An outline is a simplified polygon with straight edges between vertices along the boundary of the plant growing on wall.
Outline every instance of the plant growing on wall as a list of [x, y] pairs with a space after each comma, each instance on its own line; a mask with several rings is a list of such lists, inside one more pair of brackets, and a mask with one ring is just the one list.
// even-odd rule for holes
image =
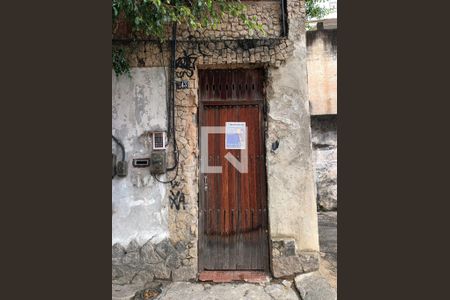
[[[240, 18], [247, 28], [255, 30], [262, 31], [262, 25], [256, 22], [256, 17], [250, 19], [245, 13], [245, 5], [238, 0], [235, 1], [223, 0], [118, 0], [112, 0], [112, 19], [113, 31], [118, 25], [119, 21], [124, 21], [130, 25], [132, 38], [139, 36], [151, 36], [157, 38], [161, 41], [167, 40], [166, 29], [175, 23], [180, 24], [186, 24], [190, 29], [209, 28], [214, 28], [219, 24], [225, 14]], [[117, 76], [125, 73], [129, 73], [129, 66], [126, 59], [125, 50], [123, 48], [113, 47], [112, 64]]]
[[[132, 38], [139, 36], [151, 36], [163, 41], [167, 39], [166, 30], [172, 23], [185, 24], [191, 29], [215, 27], [221, 22], [224, 15], [228, 15], [239, 17], [243, 22], [247, 28], [263, 32], [262, 25], [256, 22], [256, 17], [250, 19], [245, 12], [246, 6], [238, 0], [131, 0], [112, 0], [112, 22], [113, 30], [118, 27], [119, 21], [125, 21], [130, 25]], [[126, 56], [126, 49], [115, 45], [112, 52], [112, 66], [117, 76], [124, 74], [129, 74], [129, 65]], [[329, 9], [323, 7], [321, 4], [328, 0], [305, 0], [307, 19], [320, 18], [329, 13]]]

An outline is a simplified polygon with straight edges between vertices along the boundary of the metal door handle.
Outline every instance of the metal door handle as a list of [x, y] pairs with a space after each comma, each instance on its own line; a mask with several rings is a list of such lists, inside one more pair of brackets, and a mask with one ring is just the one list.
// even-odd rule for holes
[[203, 177], [204, 179], [204, 191], [207, 191], [208, 190], [208, 186], [207, 179], [209, 177], [205, 176]]

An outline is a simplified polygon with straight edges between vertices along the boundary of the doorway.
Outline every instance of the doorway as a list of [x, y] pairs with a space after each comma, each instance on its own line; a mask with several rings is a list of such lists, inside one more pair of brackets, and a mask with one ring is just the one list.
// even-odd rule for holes
[[[269, 258], [266, 177], [265, 159], [264, 102], [264, 69], [243, 69], [221, 70], [199, 70], [199, 132], [204, 127], [220, 127], [221, 133], [209, 134], [207, 140], [200, 139], [201, 149], [207, 149], [207, 153], [201, 153], [200, 169], [204, 169], [206, 163], [208, 167], [221, 167], [221, 172], [201, 172], [199, 188], [199, 271], [258, 271], [269, 272]], [[231, 162], [230, 156], [235, 157], [242, 167], [247, 160], [247, 168], [243, 170]]]

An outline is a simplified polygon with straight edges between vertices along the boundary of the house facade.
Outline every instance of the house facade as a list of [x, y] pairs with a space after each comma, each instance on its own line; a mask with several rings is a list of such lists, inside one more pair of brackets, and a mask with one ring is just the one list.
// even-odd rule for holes
[[319, 23], [318, 30], [307, 31], [307, 56], [308, 78], [309, 101], [311, 105], [311, 124], [313, 151], [313, 158], [315, 166], [317, 189], [317, 203], [319, 211], [337, 211], [337, 117], [337, 28], [326, 28]]
[[[303, 0], [246, 1], [248, 15], [255, 16], [264, 27], [266, 35], [249, 30], [237, 18], [226, 17], [216, 29], [192, 30], [178, 26], [171, 39], [165, 43], [149, 38], [131, 42], [120, 28], [114, 34], [113, 43], [128, 46], [132, 77], [112, 75], [112, 134], [120, 142], [112, 141], [113, 163], [112, 196], [112, 281], [116, 284], [136, 283], [157, 280], [189, 281], [212, 280], [221, 272], [233, 272], [244, 278], [261, 274], [281, 278], [316, 270], [319, 266], [319, 251], [315, 179], [311, 133], [311, 117], [308, 96], [307, 54], [305, 24], [305, 4]], [[114, 159], [127, 162], [127, 173], [121, 171]]]

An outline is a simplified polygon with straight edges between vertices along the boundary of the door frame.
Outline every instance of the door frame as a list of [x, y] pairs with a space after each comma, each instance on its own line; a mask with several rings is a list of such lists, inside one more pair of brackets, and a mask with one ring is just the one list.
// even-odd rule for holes
[[[201, 134], [200, 130], [204, 120], [204, 102], [201, 101], [200, 94], [200, 72], [211, 70], [231, 70], [260, 69], [264, 77], [262, 94], [263, 94], [262, 101], [258, 101], [254, 100], [250, 101], [228, 100], [218, 102], [216, 105], [220, 106], [220, 104], [230, 105], [230, 103], [235, 104], [255, 104], [259, 105], [261, 110], [260, 117], [260, 135], [261, 145], [263, 152], [263, 166], [262, 170], [263, 174], [262, 192], [263, 198], [262, 200], [267, 208], [265, 217], [267, 221], [266, 235], [267, 235], [267, 259], [263, 273], [269, 274], [271, 273], [272, 257], [271, 253], [270, 224], [269, 216], [268, 195], [267, 166], [266, 154], [267, 152], [266, 141], [268, 129], [267, 122], [267, 96], [266, 92], [267, 86], [267, 68], [258, 65], [254, 66], [244, 65], [246, 66], [233, 67], [229, 68], [219, 67], [198, 68], [198, 80], [197, 97], [198, 101], [197, 118], [197, 127], [198, 147], [199, 153], [197, 162], [198, 166], [198, 210], [197, 221], [198, 219], [197, 259], [198, 273], [204, 272], [205, 270], [201, 263], [202, 248], [200, 247], [200, 243], [203, 233], [204, 226], [201, 222], [202, 218], [200, 216], [201, 208], [206, 200], [202, 191], [204, 190], [204, 183], [203, 176], [201, 172]], [[230, 271], [222, 271], [225, 272], [237, 272], [230, 269]], [[214, 101], [208, 101], [210, 106]]]

